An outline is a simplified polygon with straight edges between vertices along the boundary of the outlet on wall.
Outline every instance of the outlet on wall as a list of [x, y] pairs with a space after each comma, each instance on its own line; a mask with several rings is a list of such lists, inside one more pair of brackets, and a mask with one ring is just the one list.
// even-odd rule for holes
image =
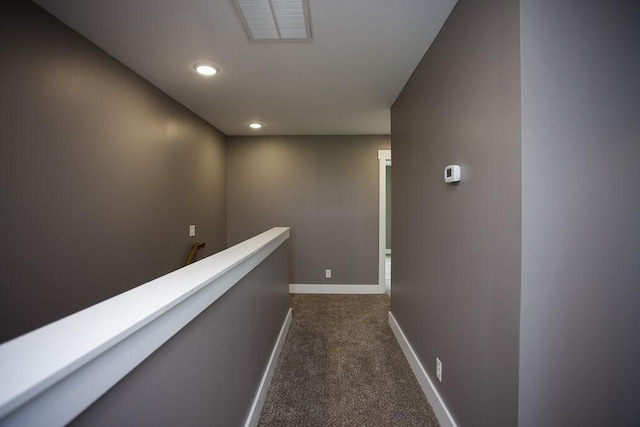
[[436, 356], [436, 376], [439, 381], [442, 382], [442, 362]]
[[325, 272], [325, 277], [327, 278], [331, 278], [332, 276], [332, 270], [330, 269], [326, 269]]
[[196, 235], [195, 226], [196, 225], [190, 225], [189, 228], [189, 237], [194, 237]]

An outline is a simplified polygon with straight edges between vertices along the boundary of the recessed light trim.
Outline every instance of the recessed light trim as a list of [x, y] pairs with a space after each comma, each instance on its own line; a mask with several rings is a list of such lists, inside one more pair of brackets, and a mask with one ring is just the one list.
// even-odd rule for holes
[[252, 122], [248, 124], [249, 127], [253, 129], [261, 129], [264, 125], [263, 123], [257, 122]]
[[204, 76], [212, 76], [218, 74], [220, 70], [219, 67], [216, 66], [210, 63], [200, 62], [195, 64], [194, 63], [193, 67], [198, 73]]

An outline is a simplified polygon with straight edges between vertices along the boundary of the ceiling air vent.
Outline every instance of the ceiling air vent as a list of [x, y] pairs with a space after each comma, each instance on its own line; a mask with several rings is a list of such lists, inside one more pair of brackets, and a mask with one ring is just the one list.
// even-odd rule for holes
[[237, 11], [250, 40], [287, 41], [312, 41], [312, 35], [308, 0], [231, 0]]

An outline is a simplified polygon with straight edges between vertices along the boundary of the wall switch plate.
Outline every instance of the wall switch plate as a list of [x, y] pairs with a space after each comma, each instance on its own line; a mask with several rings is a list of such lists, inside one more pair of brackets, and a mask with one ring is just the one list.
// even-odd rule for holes
[[436, 356], [436, 376], [439, 381], [442, 382], [442, 362]]
[[332, 273], [331, 269], [326, 269], [325, 272], [325, 276], [326, 278], [330, 278], [332, 277]]
[[190, 225], [189, 228], [189, 237], [194, 237], [196, 235], [195, 226], [196, 225]]

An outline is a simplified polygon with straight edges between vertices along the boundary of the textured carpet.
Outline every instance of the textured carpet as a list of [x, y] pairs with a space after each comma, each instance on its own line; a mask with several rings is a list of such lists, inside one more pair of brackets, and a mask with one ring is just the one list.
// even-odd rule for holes
[[297, 295], [291, 295], [293, 320], [272, 380], [258, 426], [439, 426], [437, 420], [388, 325], [389, 297], [385, 295]]

